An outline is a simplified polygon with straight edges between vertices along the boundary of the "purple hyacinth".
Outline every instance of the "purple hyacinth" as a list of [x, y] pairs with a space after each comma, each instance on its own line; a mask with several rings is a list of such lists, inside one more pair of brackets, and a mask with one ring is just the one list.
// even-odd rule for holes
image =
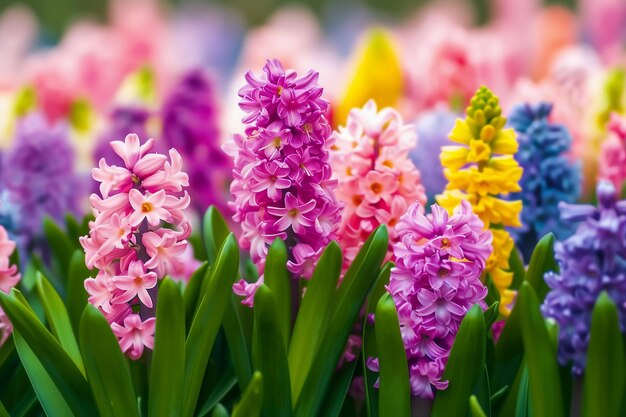
[[106, 129], [97, 142], [93, 152], [93, 159], [96, 166], [102, 157], [110, 163], [121, 166], [123, 162], [110, 146], [110, 142], [116, 140], [124, 140], [127, 134], [134, 133], [144, 139], [148, 138], [147, 125], [152, 114], [147, 108], [137, 105], [123, 105], [113, 109], [108, 118]]
[[26, 215], [20, 216], [14, 230], [22, 247], [29, 248], [41, 234], [43, 217], [48, 216], [60, 222], [67, 213], [79, 214], [79, 204], [85, 184], [80, 181], [74, 170], [74, 153], [69, 141], [69, 126], [65, 123], [49, 124], [43, 115], [34, 112], [18, 121], [11, 148], [3, 156], [1, 175], [2, 187], [8, 195], [8, 199], [13, 208]]
[[[421, 206], [414, 202], [395, 227], [400, 240], [393, 248], [396, 266], [392, 269], [388, 290], [395, 302], [408, 361], [412, 395], [433, 399], [433, 388], [440, 390], [447, 388], [448, 382], [441, 380], [446, 362], [460, 325], [465, 315], [474, 304], [484, 305], [483, 299], [488, 293], [480, 278], [492, 250], [492, 234], [472, 211], [471, 206], [467, 201], [462, 201], [451, 217], [440, 205], [432, 205], [430, 214], [425, 215]], [[372, 360], [369, 365], [375, 369], [378, 361]]]
[[[247, 113], [243, 120], [246, 125], [245, 135], [235, 135], [233, 155], [235, 162], [231, 191], [235, 199], [232, 205], [235, 213], [232, 219], [241, 224], [242, 234], [239, 241], [242, 248], [249, 249], [252, 260], [262, 270], [269, 246], [276, 237], [284, 238], [289, 252], [288, 268], [295, 277], [310, 277], [314, 264], [324, 247], [334, 238], [338, 226], [340, 207], [334, 195], [336, 181], [331, 180], [328, 149], [331, 129], [326, 118], [329, 103], [321, 97], [323, 89], [317, 85], [318, 73], [311, 71], [299, 78], [295, 72], [286, 72], [278, 60], [268, 60], [260, 77], [249, 71], [246, 75], [247, 84], [239, 91], [240, 107]], [[262, 277], [253, 285], [242, 280], [233, 287], [235, 292], [246, 297], [244, 303], [251, 305], [254, 293], [262, 281]]]
[[162, 137], [169, 147], [173, 147], [179, 151], [184, 159], [190, 182], [190, 193], [193, 204], [197, 211], [202, 212], [210, 205], [215, 205], [223, 212], [227, 211], [228, 187], [233, 161], [221, 150], [217, 108], [211, 82], [202, 71], [194, 70], [184, 75], [165, 99], [161, 113], [162, 119]]
[[622, 332], [626, 331], [626, 200], [618, 201], [616, 190], [610, 181], [600, 181], [597, 186], [598, 208], [588, 205], [573, 205], [562, 203], [560, 207], [562, 220], [570, 222], [580, 222], [575, 234], [566, 240], [555, 245], [555, 253], [561, 272], [547, 272], [544, 278], [551, 290], [545, 298], [542, 309], [544, 315], [555, 319], [559, 326], [559, 338], [558, 355], [560, 363], [565, 365], [572, 361], [572, 372], [576, 375], [582, 375], [585, 365], [586, 352], [589, 340], [589, 330], [592, 312], [595, 302], [602, 291], [606, 291], [618, 308]]
[[442, 146], [449, 144], [448, 134], [454, 126], [455, 121], [459, 116], [455, 113], [444, 109], [440, 109], [426, 113], [419, 117], [416, 123], [416, 128], [418, 140], [417, 145], [411, 152], [409, 156], [421, 174], [421, 181], [426, 191], [429, 201], [434, 201], [435, 195], [440, 194], [444, 189], [448, 181], [443, 174], [444, 170], [438, 157], [433, 159], [433, 155], [439, 155]]

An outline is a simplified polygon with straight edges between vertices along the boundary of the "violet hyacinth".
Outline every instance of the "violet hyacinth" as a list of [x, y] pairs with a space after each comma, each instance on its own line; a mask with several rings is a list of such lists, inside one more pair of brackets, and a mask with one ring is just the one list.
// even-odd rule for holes
[[[269, 246], [276, 237], [285, 240], [289, 253], [288, 268], [295, 277], [309, 278], [315, 262], [326, 245], [333, 239], [338, 225], [340, 207], [333, 193], [338, 182], [331, 180], [328, 149], [331, 129], [325, 117], [329, 104], [322, 96], [322, 88], [317, 85], [318, 74], [312, 70], [299, 79], [295, 72], [285, 71], [278, 60], [269, 60], [258, 77], [251, 72], [246, 73], [247, 84], [239, 91], [240, 107], [247, 113], [242, 122], [246, 124], [245, 135], [234, 135], [235, 148], [232, 153], [235, 163], [231, 192], [236, 200], [231, 204], [235, 212], [233, 219], [241, 224], [242, 232], [239, 242], [243, 249], [249, 249], [252, 260], [262, 271]], [[246, 297], [243, 303], [251, 305], [255, 291], [263, 281], [263, 276], [255, 283], [240, 282], [234, 285], [235, 293]]]
[[88, 278], [84, 284], [89, 296], [89, 302], [100, 309], [104, 313], [124, 352], [133, 359], [140, 358], [145, 348], [153, 348], [155, 326], [154, 303], [157, 281], [168, 275], [181, 275], [185, 268], [183, 255], [188, 245], [186, 239], [190, 234], [192, 227], [182, 211], [190, 205], [190, 198], [184, 189], [188, 184], [188, 175], [181, 171], [182, 159], [175, 149], [169, 150], [169, 162], [165, 155], [149, 152], [155, 143], [151, 138], [142, 146], [137, 135], [129, 133], [123, 141], [112, 141], [111, 147], [123, 162], [123, 166], [108, 165], [104, 158], [100, 160], [99, 167], [92, 170], [93, 178], [100, 183], [100, 196], [93, 194], [90, 199], [96, 220], [89, 223], [90, 231], [88, 236], [81, 237], [80, 242], [86, 252], [86, 266], [100, 270], [95, 278]]
[[[11, 241], [7, 232], [3, 226], [0, 226], [0, 291], [7, 293], [18, 283], [21, 277], [19, 273], [16, 265], [11, 265], [9, 259], [16, 247], [15, 242]], [[0, 306], [0, 348], [11, 334], [13, 329], [10, 321]]]
[[1, 174], [1, 183], [11, 205], [17, 210], [29, 215], [20, 216], [14, 231], [19, 236], [20, 244], [27, 250], [32, 248], [42, 233], [42, 222], [45, 215], [61, 222], [67, 213], [78, 214], [83, 185], [74, 171], [74, 153], [69, 140], [69, 126], [62, 121], [51, 125], [40, 113], [33, 113], [18, 121], [12, 147], [3, 156]]
[[574, 235], [562, 242], [556, 242], [555, 253], [561, 272], [547, 272], [544, 278], [551, 290], [547, 295], [542, 306], [542, 311], [544, 315], [555, 319], [559, 326], [558, 358], [561, 364], [565, 365], [572, 361], [572, 372], [576, 375], [582, 375], [585, 365], [586, 352], [589, 341], [591, 318], [594, 305], [602, 291], [606, 291], [618, 308], [622, 333], [626, 330], [626, 200], [618, 201], [616, 189], [610, 181], [602, 180], [597, 185], [598, 208], [588, 205], [580, 205], [560, 204], [563, 221], [581, 222]]
[[202, 71], [194, 70], [184, 75], [166, 98], [161, 111], [162, 121], [162, 138], [168, 145], [177, 149], [184, 159], [190, 182], [190, 193], [194, 207], [199, 212], [203, 212], [210, 205], [215, 205], [223, 212], [227, 211], [228, 188], [232, 166], [232, 161], [220, 147], [220, 133], [218, 123], [218, 114], [212, 85], [209, 79]]
[[[396, 266], [391, 271], [390, 283], [387, 288], [395, 302], [408, 361], [412, 395], [430, 399], [435, 395], [433, 389], [442, 390], [447, 388], [448, 382], [441, 380], [446, 362], [460, 325], [465, 315], [474, 304], [484, 305], [483, 300], [488, 291], [480, 279], [492, 250], [492, 234], [472, 211], [471, 206], [467, 201], [462, 201], [451, 216], [441, 207], [435, 204], [431, 206], [431, 213], [425, 215], [421, 206], [417, 203], [412, 204], [396, 226], [400, 241], [393, 246]], [[369, 361], [369, 366], [376, 370], [378, 365], [377, 359]]]
[[520, 182], [521, 192], [510, 194], [511, 200], [521, 199], [523, 204], [521, 216], [522, 228], [512, 228], [511, 232], [524, 256], [528, 260], [538, 240], [547, 233], [552, 232], [560, 239], [567, 237], [571, 230], [570, 225], [559, 220], [558, 204], [562, 201], [569, 203], [576, 201], [580, 192], [580, 164], [572, 163], [565, 154], [570, 150], [572, 139], [565, 126], [550, 122], [549, 117], [552, 111], [552, 103], [540, 102], [536, 104], [525, 104], [516, 106], [510, 115], [509, 123], [518, 133], [519, 149], [516, 158], [524, 171]]

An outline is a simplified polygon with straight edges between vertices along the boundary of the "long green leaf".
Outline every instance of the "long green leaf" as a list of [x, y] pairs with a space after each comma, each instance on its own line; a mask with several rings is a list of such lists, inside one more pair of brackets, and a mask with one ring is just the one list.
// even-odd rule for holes
[[617, 307], [604, 291], [598, 299], [592, 313], [590, 340], [587, 352], [587, 359], [584, 378], [582, 408], [582, 415], [586, 417], [601, 416], [606, 417], [619, 416], [621, 406], [624, 396], [624, 362], [623, 343]]
[[183, 303], [185, 307], [186, 326], [189, 330], [199, 301], [203, 282], [209, 279], [210, 277], [208, 262], [203, 262], [192, 274], [184, 290], [183, 297]]
[[217, 404], [214, 408], [211, 417], [229, 417], [229, 414], [227, 410], [223, 405], [219, 404]]
[[374, 286], [368, 297], [367, 305], [363, 322], [363, 334], [361, 359], [365, 383], [365, 404], [368, 417], [378, 417], [378, 398], [379, 390], [373, 387], [378, 378], [378, 374], [370, 370], [367, 366], [367, 358], [378, 357], [376, 346], [376, 342], [374, 325], [368, 319], [370, 315], [374, 315], [377, 304], [380, 299], [386, 291], [386, 286], [389, 282], [391, 270], [394, 264], [388, 261], [382, 268]]
[[484, 411], [480, 405], [480, 404], [476, 396], [472, 395], [469, 400], [470, 404], [470, 408], [471, 414], [472, 417], [487, 417], [486, 413]]
[[62, 276], [67, 276], [72, 255], [76, 246], [70, 239], [66, 233], [49, 217], [45, 217], [43, 221], [43, 229], [54, 259], [58, 260], [59, 272]]
[[237, 379], [232, 368], [228, 368], [226, 371], [221, 373], [213, 389], [206, 398], [202, 406], [196, 415], [202, 417], [206, 415], [221, 401], [225, 398], [237, 383]]
[[229, 303], [223, 319], [223, 326], [227, 341], [229, 350], [240, 388], [242, 392], [248, 384], [252, 375], [252, 370], [248, 348], [239, 312], [234, 295], [231, 294]]
[[230, 232], [227, 224], [220, 212], [214, 206], [210, 206], [206, 212], [203, 221], [203, 240], [209, 265], [215, 264], [219, 250], [225, 240], [228, 236]]
[[486, 332], [483, 312], [478, 305], [474, 305], [466, 315], [462, 322], [453, 344], [443, 377], [443, 379], [450, 381], [447, 389], [437, 393], [432, 412], [432, 417], [465, 416], [469, 411], [469, 399], [484, 370], [486, 348], [485, 344]]
[[59, 343], [37, 318], [32, 310], [19, 300], [23, 298], [18, 290], [12, 289], [10, 294], [6, 294], [0, 291], [0, 303], [16, 331], [20, 334], [41, 363], [75, 415], [95, 415], [96, 411], [89, 388], [83, 375], [74, 362], [63, 349]]
[[290, 417], [292, 413], [292, 406], [288, 363], [286, 350], [278, 324], [277, 316], [278, 312], [275, 300], [270, 288], [263, 284], [256, 291], [254, 303], [254, 329], [253, 360], [255, 369], [261, 372], [264, 380], [263, 399], [264, 414], [274, 417]]
[[2, 403], [1, 401], [0, 403], [0, 417], [10, 417], [8, 412]]
[[80, 352], [68, 313], [62, 300], [56, 291], [46, 278], [38, 271], [36, 279], [36, 285], [39, 297], [42, 303], [47, 320], [52, 332], [66, 352], [72, 359], [84, 375], [84, 368]]
[[509, 267], [513, 274], [513, 280], [510, 289], [518, 289], [525, 277], [526, 273], [524, 263], [517, 248], [514, 247], [510, 254], [509, 261]]
[[156, 326], [155, 339], [150, 378], [148, 415], [152, 417], [169, 416], [179, 416], [181, 412], [184, 375], [185, 351], [185, 323], [183, 299], [179, 288], [170, 278], [166, 278], [159, 287], [156, 317]]
[[238, 271], [239, 259], [239, 250], [232, 232], [224, 242], [217, 257], [215, 266], [211, 268], [211, 276], [205, 292], [202, 296], [191, 326], [185, 345], [185, 378], [183, 400], [183, 416], [191, 417], [195, 409], [204, 374], [215, 338], [221, 325], [224, 313], [230, 299], [231, 288]]
[[311, 366], [325, 330], [330, 313], [332, 298], [336, 288], [342, 264], [342, 253], [337, 243], [331, 242], [324, 251], [318, 262], [311, 279], [308, 284], [306, 293], [302, 301], [296, 320], [289, 350], [289, 364], [292, 392], [292, 401], [296, 402]]
[[523, 319], [521, 323], [525, 353], [528, 365], [529, 379], [529, 390], [531, 407], [534, 416], [546, 416], [559, 417], [564, 415], [559, 371], [554, 350], [539, 307], [539, 301], [530, 283], [524, 282], [520, 287], [518, 298], [516, 302], [519, 306]]
[[255, 371], [239, 403], [235, 405], [232, 413], [232, 417], [259, 417], [261, 413], [263, 404], [263, 380], [261, 372]]
[[65, 400], [63, 396], [37, 357], [17, 330], [13, 335], [15, 341], [15, 345], [23, 365], [40, 402], [47, 416], [52, 417], [67, 417], [74, 416], [74, 414]]
[[84, 253], [79, 250], [75, 250], [71, 257], [67, 283], [67, 300], [66, 307], [75, 335], [78, 331], [81, 317], [88, 300], [88, 295], [84, 287], [84, 282], [88, 277], [93, 276], [91, 271], [86, 267]]
[[376, 343], [379, 361], [380, 386], [379, 397], [379, 416], [384, 417], [411, 417], [409, 374], [406, 354], [401, 334], [395, 303], [388, 293], [381, 297], [376, 309], [375, 322]]
[[351, 362], [344, 362], [342, 366], [337, 371], [333, 376], [329, 390], [321, 408], [319, 415], [326, 417], [338, 417], [341, 415], [345, 405], [348, 392], [357, 366], [360, 362], [360, 355]]
[[292, 307], [291, 292], [291, 275], [287, 268], [287, 263], [288, 259], [286, 247], [282, 239], [276, 238], [269, 249], [264, 270], [264, 282], [271, 290], [276, 302], [278, 311], [277, 319], [285, 344], [286, 349], [288, 348], [291, 335], [291, 311]]
[[89, 384], [92, 390], [101, 416], [118, 416], [139, 417], [138, 406], [129, 368], [118, 343], [117, 339], [112, 332], [110, 326], [100, 311], [89, 303], [85, 308], [80, 325], [80, 345]]
[[554, 248], [555, 237], [552, 233], [548, 233], [539, 241], [534, 250], [531, 257], [525, 277], [525, 280], [530, 283], [541, 303], [550, 289], [544, 279], [544, 274], [549, 271], [558, 271], [558, 265], [554, 256]]
[[295, 415], [299, 417], [310, 416], [316, 416], [328, 388], [331, 377], [348, 339], [350, 332], [367, 295], [379, 273], [380, 267], [388, 249], [388, 233], [384, 225], [377, 228], [369, 237], [349, 269], [348, 274], [352, 270], [353, 278], [343, 282], [338, 293], [333, 297], [336, 301], [334, 312], [330, 320], [321, 343], [296, 404]]

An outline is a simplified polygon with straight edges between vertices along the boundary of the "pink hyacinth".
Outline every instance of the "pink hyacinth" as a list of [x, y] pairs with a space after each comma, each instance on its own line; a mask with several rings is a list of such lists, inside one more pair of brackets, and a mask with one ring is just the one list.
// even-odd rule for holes
[[[9, 293], [10, 289], [16, 286], [21, 277], [16, 265], [10, 265], [10, 256], [16, 248], [16, 244], [9, 237], [5, 228], [0, 225], [0, 291], [7, 293]], [[12, 324], [0, 306], [0, 346], [2, 346], [12, 332]]]
[[416, 143], [416, 135], [413, 125], [403, 123], [402, 118], [398, 112], [388, 107], [378, 111], [374, 101], [370, 100], [361, 108], [355, 108], [350, 113], [345, 127], [340, 127], [333, 135], [334, 142], [331, 151], [331, 162], [334, 178], [338, 179], [337, 197], [344, 205], [343, 217], [339, 230], [339, 240], [346, 254], [346, 265], [352, 261], [365, 240], [374, 229], [383, 223], [389, 226], [390, 244], [395, 243], [397, 234], [393, 228], [411, 203], [417, 200], [420, 204], [424, 204], [427, 198], [420, 180], [420, 174], [408, 156], [410, 150], [414, 148]]
[[[443, 208], [435, 204], [430, 214], [424, 215], [422, 206], [417, 203], [412, 204], [396, 226], [398, 241], [393, 248], [396, 266], [392, 270], [388, 289], [395, 302], [408, 361], [412, 395], [433, 399], [433, 388], [441, 390], [447, 388], [448, 382], [441, 380], [449, 353], [462, 320], [469, 309], [477, 303], [484, 307], [483, 300], [488, 290], [479, 280], [492, 250], [492, 233], [483, 229], [483, 223], [473, 212], [469, 203], [464, 200], [451, 217]], [[375, 369], [377, 364], [374, 360], [370, 365]]]
[[[331, 177], [328, 150], [331, 129], [326, 118], [329, 103], [321, 97], [323, 89], [317, 85], [318, 73], [311, 71], [299, 78], [295, 72], [285, 71], [278, 60], [268, 60], [263, 69], [263, 74], [258, 76], [249, 71], [245, 76], [247, 83], [239, 92], [240, 106], [247, 114], [242, 121], [246, 124], [245, 135], [235, 135], [229, 154], [234, 157], [233, 181], [230, 190], [236, 200], [230, 204], [235, 213], [233, 219], [241, 225], [242, 231], [239, 241], [242, 248], [250, 250], [251, 259], [262, 271], [269, 246], [277, 236], [285, 241], [290, 254], [287, 266], [295, 278], [309, 278], [314, 264], [324, 247], [334, 238], [339, 219], [339, 205], [333, 193], [337, 183]], [[236, 294], [244, 296], [243, 304], [252, 305], [254, 293], [263, 280], [263, 276], [255, 283], [239, 282], [233, 287]]]
[[621, 190], [626, 178], [626, 117], [613, 113], [607, 127], [610, 136], [603, 142], [600, 155], [599, 174], [600, 178], [610, 180], [614, 185], [617, 190]]
[[96, 221], [89, 222], [90, 234], [79, 239], [85, 251], [87, 267], [100, 270], [95, 278], [88, 278], [84, 284], [89, 296], [89, 302], [101, 310], [111, 325], [114, 334], [118, 337], [122, 350], [133, 359], [141, 357], [145, 347], [152, 349], [154, 333], [154, 304], [158, 280], [170, 275], [179, 277], [185, 275], [187, 240], [192, 228], [183, 211], [190, 205], [190, 198], [184, 188], [188, 186], [188, 176], [182, 170], [182, 159], [175, 149], [169, 150], [169, 157], [156, 153], [149, 153], [155, 141], [151, 138], [142, 145], [137, 134], [128, 134], [124, 141], [112, 141], [111, 146], [116, 154], [122, 159], [124, 166], [108, 165], [104, 158], [100, 160], [99, 167], [92, 170], [92, 177], [100, 183], [101, 197], [94, 194], [90, 198]]

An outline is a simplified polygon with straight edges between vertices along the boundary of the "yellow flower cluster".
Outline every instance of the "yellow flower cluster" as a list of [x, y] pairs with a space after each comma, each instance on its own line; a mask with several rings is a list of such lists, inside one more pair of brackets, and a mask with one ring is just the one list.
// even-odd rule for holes
[[504, 227], [521, 227], [519, 216], [522, 208], [522, 201], [505, 201], [500, 196], [521, 190], [518, 184], [523, 171], [513, 156], [517, 152], [518, 146], [514, 130], [504, 128], [506, 120], [498, 103], [498, 99], [487, 87], [481, 87], [471, 100], [470, 105], [466, 110], [466, 120], [458, 119], [448, 138], [462, 146], [443, 146], [440, 157], [445, 175], [449, 182], [443, 194], [437, 195], [437, 202], [451, 213], [461, 200], [468, 200], [472, 205], [475, 213], [493, 233], [493, 252], [487, 263], [487, 272], [500, 294], [500, 313], [508, 316], [510, 304], [514, 301], [515, 291], [509, 289], [513, 278], [513, 273], [509, 271], [509, 258], [514, 246], [513, 240]]

